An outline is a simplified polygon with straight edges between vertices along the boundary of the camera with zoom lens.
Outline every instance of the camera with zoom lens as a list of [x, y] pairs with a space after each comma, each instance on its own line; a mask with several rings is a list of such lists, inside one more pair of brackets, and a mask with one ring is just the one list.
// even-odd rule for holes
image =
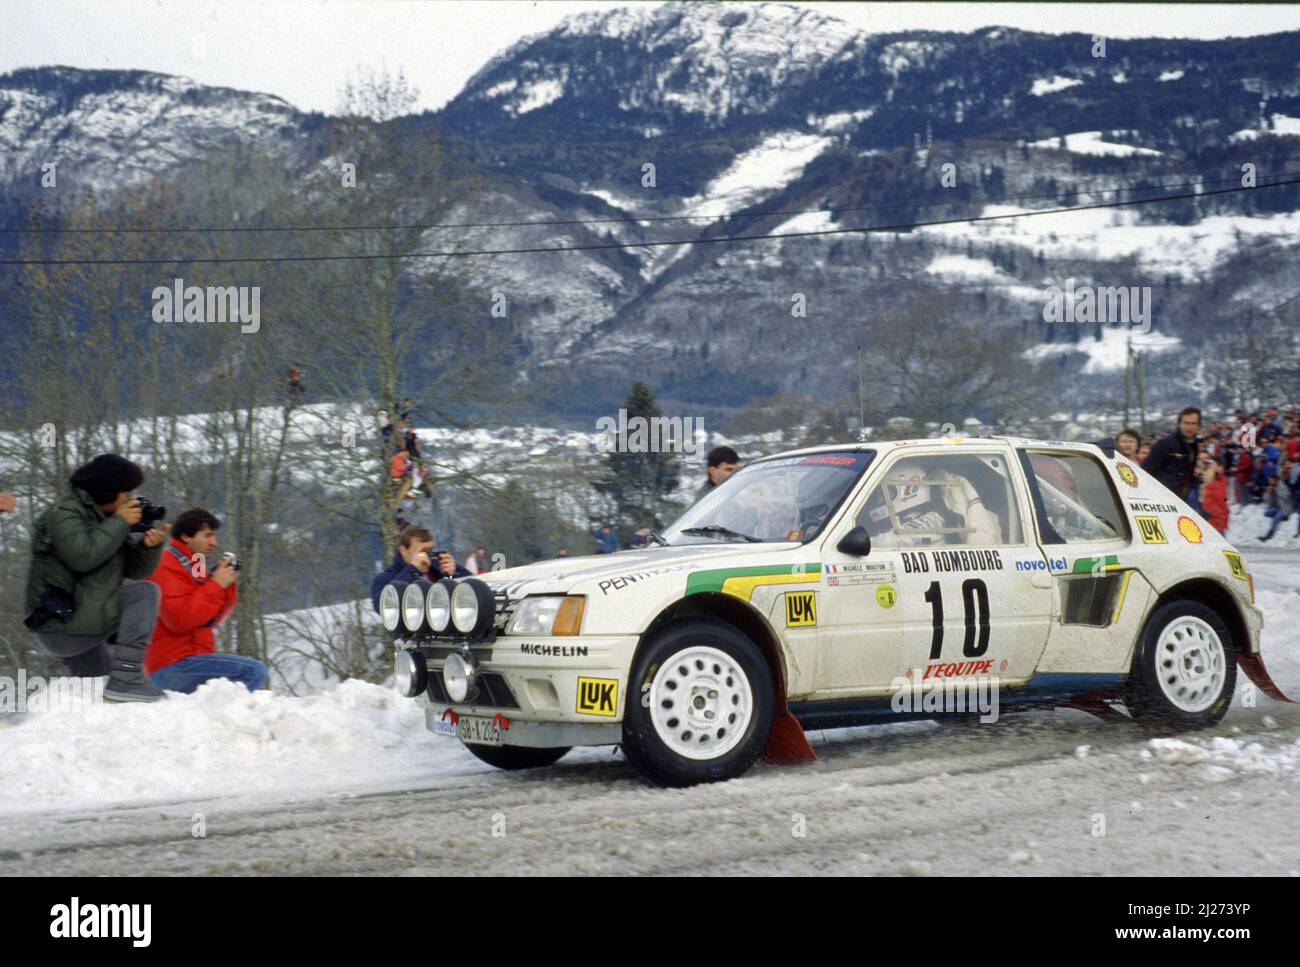
[[154, 528], [166, 515], [166, 507], [152, 503], [145, 496], [137, 496], [141, 516], [139, 521], [130, 527], [130, 531], [136, 533], [143, 533]]

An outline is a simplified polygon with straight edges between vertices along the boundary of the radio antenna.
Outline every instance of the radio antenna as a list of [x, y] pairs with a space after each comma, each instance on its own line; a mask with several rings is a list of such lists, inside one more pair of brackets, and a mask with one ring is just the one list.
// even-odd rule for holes
[[865, 439], [865, 403], [862, 358], [862, 348], [860, 343], [857, 347], [858, 377], [859, 375], [859, 431], [858, 435], [859, 441]]

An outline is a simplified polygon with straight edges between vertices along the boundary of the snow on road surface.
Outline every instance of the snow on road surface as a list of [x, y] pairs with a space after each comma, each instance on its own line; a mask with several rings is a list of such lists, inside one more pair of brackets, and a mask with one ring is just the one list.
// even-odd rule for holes
[[[99, 706], [32, 714], [0, 735], [0, 874], [292, 874], [605, 873], [1092, 874], [1300, 874], [1300, 708], [1255, 695], [1256, 707], [1243, 707], [1242, 690], [1223, 723], [1202, 733], [1152, 734], [1133, 722], [1106, 723], [1072, 710], [1020, 712], [989, 725], [951, 720], [810, 733], [820, 760], [808, 766], [759, 765], [740, 780], [683, 790], [653, 789], [610, 749], [578, 750], [551, 768], [507, 775], [488, 768], [453, 742], [426, 733], [417, 706], [378, 686], [348, 681], [327, 694], [291, 699], [220, 683], [150, 706]], [[1300, 696], [1300, 552], [1270, 548], [1244, 550], [1266, 618], [1263, 652], [1273, 676], [1287, 693]], [[192, 835], [199, 818], [207, 835]]]

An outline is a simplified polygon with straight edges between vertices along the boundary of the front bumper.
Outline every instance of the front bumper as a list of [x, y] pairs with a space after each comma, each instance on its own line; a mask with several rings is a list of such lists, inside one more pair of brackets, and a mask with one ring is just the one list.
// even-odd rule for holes
[[[620, 741], [630, 665], [639, 639], [636, 635], [596, 637], [533, 637], [501, 636], [490, 642], [458, 649], [443, 641], [433, 640], [407, 643], [406, 648], [423, 653], [430, 683], [418, 699], [426, 708], [426, 724], [432, 731], [435, 723], [460, 715], [491, 717], [500, 714], [512, 723], [502, 736], [506, 744], [539, 747], [613, 744]], [[442, 670], [447, 656], [452, 650], [467, 651], [476, 665], [479, 687], [464, 703], [451, 702], [442, 686]]]
[[[582, 746], [615, 745], [622, 741], [622, 730], [620, 724], [604, 724], [531, 721], [507, 718], [508, 727], [503, 729], [502, 736], [504, 745], [537, 748], [552, 748]], [[426, 728], [443, 735], [438, 723], [444, 723], [445, 710], [441, 712], [434, 706], [425, 709]]]

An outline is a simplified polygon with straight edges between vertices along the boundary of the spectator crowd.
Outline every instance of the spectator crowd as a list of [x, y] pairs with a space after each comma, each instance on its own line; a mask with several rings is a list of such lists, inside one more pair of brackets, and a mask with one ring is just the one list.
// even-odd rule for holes
[[1267, 533], [1258, 536], [1263, 542], [1271, 539], [1300, 506], [1300, 404], [1284, 408], [1272, 406], [1253, 412], [1234, 410], [1231, 416], [1205, 422], [1198, 407], [1188, 407], [1180, 412], [1176, 427], [1170, 432], [1144, 438], [1135, 429], [1123, 429], [1113, 438], [1117, 452], [1135, 461], [1201, 513], [1219, 532], [1227, 532], [1232, 508], [1261, 504], [1270, 523]]

